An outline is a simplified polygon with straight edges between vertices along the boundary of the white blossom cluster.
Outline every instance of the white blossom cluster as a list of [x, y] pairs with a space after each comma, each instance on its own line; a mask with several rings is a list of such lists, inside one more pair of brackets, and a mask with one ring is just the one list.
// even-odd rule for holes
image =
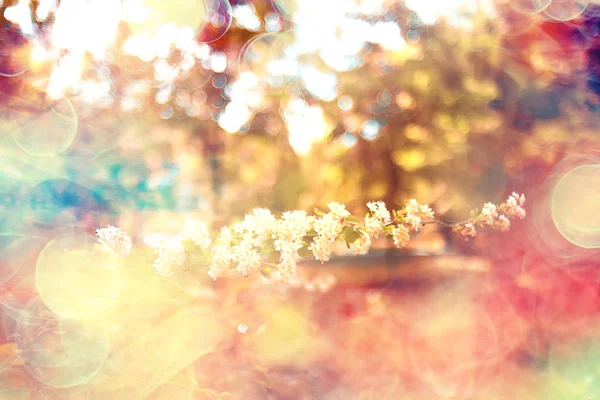
[[174, 237], [165, 237], [160, 240], [158, 240], [154, 249], [156, 257], [153, 265], [158, 275], [167, 277], [174, 274], [179, 271], [185, 262], [186, 258], [186, 252], [179, 235]]
[[410, 239], [410, 232], [409, 228], [405, 225], [401, 225], [395, 226], [392, 232], [392, 236], [394, 241], [394, 245], [399, 248], [405, 247], [408, 243]]
[[[367, 203], [369, 211], [363, 222], [352, 216], [344, 204], [333, 202], [328, 204], [328, 213], [318, 212], [318, 216], [310, 216], [304, 211], [286, 211], [278, 218], [266, 209], [259, 208], [254, 210], [241, 221], [221, 229], [217, 237], [212, 240], [207, 226], [200, 220], [187, 220], [180, 234], [173, 236], [156, 235], [146, 244], [153, 248], [156, 256], [153, 265], [158, 275], [167, 277], [185, 269], [188, 253], [200, 248], [209, 266], [208, 275], [214, 279], [227, 275], [234, 271], [246, 276], [258, 271], [279, 281], [291, 283], [297, 276], [295, 267], [308, 250], [317, 261], [326, 262], [331, 258], [335, 243], [339, 240], [345, 241], [353, 254], [364, 255], [370, 250], [373, 238], [388, 236], [392, 238], [395, 246], [399, 248], [405, 247], [413, 234], [419, 232], [424, 225], [436, 222], [433, 210], [427, 205], [422, 205], [412, 199], [407, 201], [402, 209], [390, 212], [382, 201]], [[488, 202], [466, 222], [454, 225], [454, 231], [466, 238], [475, 237], [477, 227], [489, 227], [505, 232], [510, 228], [510, 219], [525, 217], [525, 196], [514, 193], [506, 201], [498, 206]], [[117, 227], [109, 226], [97, 230], [98, 239], [105, 248], [116, 254], [125, 256], [130, 254], [132, 249], [132, 239]], [[322, 289], [330, 286], [333, 280], [328, 278], [307, 283], [303, 286]], [[197, 248], [188, 248], [188, 240], [195, 244]]]
[[263, 249], [262, 248], [267, 240], [271, 238], [276, 219], [268, 209], [253, 209], [251, 214], [246, 215], [244, 220], [233, 225], [232, 229], [234, 233], [241, 237], [241, 242], [232, 246], [230, 255], [231, 260], [235, 267], [243, 276], [247, 276], [254, 271], [258, 270], [262, 264]]
[[231, 248], [231, 244], [233, 237], [230, 229], [226, 227], [223, 227], [215, 242], [215, 245], [212, 249], [212, 253], [211, 262], [208, 274], [212, 279], [216, 280], [218, 277], [226, 275], [231, 268], [233, 262]]
[[344, 228], [344, 219], [350, 216], [344, 205], [333, 202], [328, 204], [330, 212], [318, 218], [314, 222], [314, 228], [316, 235], [309, 247], [309, 250], [312, 251], [316, 259], [322, 262], [329, 261], [333, 250], [333, 243], [338, 239]]
[[526, 212], [524, 208], [525, 202], [525, 198], [524, 194], [517, 194], [514, 191], [504, 204], [504, 210], [503, 210], [508, 218], [515, 218], [524, 219], [526, 215]]
[[200, 247], [204, 249], [208, 249], [211, 245], [211, 241], [209, 231], [207, 225], [203, 222], [199, 220], [187, 220], [184, 225], [181, 235], [183, 240], [191, 240], [195, 244]]
[[414, 199], [410, 199], [406, 203], [403, 209], [399, 213], [401, 218], [398, 224], [394, 226], [391, 232], [394, 241], [394, 245], [399, 248], [405, 247], [408, 243], [412, 235], [410, 234], [418, 232], [424, 224], [430, 223], [434, 223], [434, 211], [427, 205], [421, 205]]
[[277, 273], [276, 278], [281, 281], [286, 281], [296, 275], [296, 265], [300, 258], [298, 251], [305, 246], [304, 239], [312, 228], [314, 218], [307, 215], [306, 211], [289, 211], [283, 213], [282, 217], [274, 226], [274, 230], [273, 234], [275, 250], [280, 252], [280, 259], [277, 268]]
[[354, 242], [350, 244], [350, 248], [354, 254], [359, 255], [363, 255], [367, 254], [370, 249], [372, 242], [371, 236], [366, 233], [361, 233], [359, 238], [354, 241]]
[[434, 221], [434, 213], [432, 209], [427, 205], [420, 205], [415, 199], [411, 199], [406, 203], [405, 208], [406, 214], [404, 224], [410, 230], [415, 231], [419, 231], [422, 225], [426, 223], [430, 223]]
[[243, 236], [251, 246], [259, 247], [263, 245], [263, 243], [271, 237], [273, 228], [276, 221], [276, 219], [268, 209], [256, 208], [250, 214], [246, 215], [243, 221], [233, 224], [232, 228], [233, 232]]
[[477, 231], [477, 227], [490, 227], [498, 230], [502, 232], [506, 232], [510, 229], [511, 223], [511, 219], [517, 218], [522, 219], [526, 217], [526, 212], [524, 208], [525, 202], [525, 195], [519, 194], [513, 192], [506, 201], [498, 206], [492, 203], [485, 203], [480, 212], [470, 218], [467, 222], [454, 226], [453, 230], [467, 239], [476, 236]]
[[375, 237], [379, 237], [383, 232], [384, 227], [391, 222], [391, 216], [386, 206], [381, 200], [377, 202], [369, 202], [367, 206], [371, 213], [367, 215], [365, 219], [365, 231], [371, 236]]
[[132, 250], [132, 241], [128, 234], [123, 231], [119, 228], [109, 225], [110, 226], [96, 229], [96, 234], [101, 245], [107, 250], [115, 254], [125, 256], [129, 255]]

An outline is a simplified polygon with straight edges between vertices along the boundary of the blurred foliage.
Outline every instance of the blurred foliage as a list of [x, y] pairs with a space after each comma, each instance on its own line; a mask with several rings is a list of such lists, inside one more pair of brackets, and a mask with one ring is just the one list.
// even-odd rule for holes
[[[95, 198], [103, 213], [121, 214], [125, 210], [173, 210], [203, 214], [206, 220], [218, 215], [217, 225], [248, 212], [253, 207], [267, 207], [276, 210], [322, 206], [330, 201], [341, 201], [356, 209], [370, 200], [382, 199], [395, 208], [408, 196], [433, 205], [452, 220], [461, 219], [474, 204], [502, 199], [507, 191], [520, 190], [524, 175], [553, 164], [564, 153], [594, 138], [595, 121], [583, 104], [589, 100], [586, 66], [596, 38], [583, 31], [591, 17], [585, 15], [568, 23], [557, 22], [541, 14], [525, 15], [498, 1], [496, 15], [487, 15], [482, 11], [470, 15], [467, 29], [444, 21], [431, 25], [425, 24], [417, 13], [394, 2], [377, 18], [398, 23], [406, 44], [394, 49], [368, 42], [358, 53], [359, 64], [344, 71], [335, 70], [316, 54], [303, 54], [300, 65], [314, 67], [321, 73], [334, 73], [337, 80], [334, 99], [321, 100], [300, 80], [294, 78], [264, 92], [262, 101], [239, 132], [227, 133], [219, 126], [219, 117], [231, 100], [228, 93], [244, 66], [245, 46], [265, 30], [251, 31], [234, 22], [226, 35], [207, 45], [211, 53], [222, 52], [228, 59], [224, 72], [215, 72], [199, 62], [183, 72], [178, 70], [185, 61], [185, 53], [173, 48], [164, 60], [176, 76], [171, 83], [157, 80], [155, 65], [120, 50], [133, 30], [123, 22], [108, 61], [98, 61], [87, 53], [82, 77], [94, 81], [96, 73], [110, 76], [112, 102], [91, 104], [73, 92], [68, 97], [79, 121], [75, 138], [66, 151], [47, 160], [28, 153], [3, 136], [2, 192], [15, 194], [14, 185], [30, 187], [36, 194], [19, 196], [19, 202], [35, 204], [43, 193], [42, 187], [64, 178], [83, 188], [73, 190], [73, 201], [54, 195], [59, 206], [90, 210], [86, 197]], [[0, 78], [4, 120], [46, 112], [49, 100], [43, 91], [53, 60], [33, 65], [23, 75]], [[299, 155], [290, 144], [286, 107], [293, 98], [322, 109], [326, 136], [312, 144], [311, 152]], [[279, 17], [280, 28], [268, 54], [273, 57], [295, 39], [294, 24]], [[232, 6], [250, 6], [261, 22], [278, 10], [268, 0], [250, 3], [232, 1]], [[54, 215], [52, 211], [29, 211], [35, 220], [50, 222]], [[53, 17], [37, 22], [39, 36], [52, 29]], [[171, 95], [157, 101], [167, 84]], [[576, 130], [581, 134], [576, 143], [568, 133]], [[259, 75], [261, 63], [270, 60], [259, 60], [252, 70]], [[4, 21], [9, 33], [19, 29]], [[123, 109], [126, 100], [136, 105], [131, 109]], [[4, 2], [3, 10], [16, 3]], [[190, 113], [190, 98], [196, 108]]]

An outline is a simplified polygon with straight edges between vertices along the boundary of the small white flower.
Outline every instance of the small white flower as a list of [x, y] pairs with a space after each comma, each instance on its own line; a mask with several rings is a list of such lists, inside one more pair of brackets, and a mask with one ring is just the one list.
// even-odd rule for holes
[[275, 276], [276, 279], [281, 282], [286, 282], [296, 276], [296, 272], [297, 258], [292, 254], [283, 254], [278, 264], [277, 269]]
[[484, 224], [489, 226], [493, 226], [495, 221], [498, 216], [497, 207], [492, 203], [487, 202], [489, 203], [485, 203], [481, 211], [480, 216]]
[[382, 224], [387, 224], [391, 222], [391, 216], [384, 202], [379, 201], [377, 202], [371, 202], [367, 203], [367, 206], [371, 212], [372, 216], [376, 218], [382, 222]]
[[508, 208], [506, 212], [507, 217], [512, 218], [516, 217], [520, 219], [524, 219], [526, 215], [526, 211], [523, 207], [525, 203], [525, 196], [522, 194], [520, 195], [516, 193], [512, 193], [512, 195], [507, 199], [506, 204]]
[[422, 206], [414, 199], [410, 199], [405, 206], [405, 210], [406, 214], [404, 218], [403, 225], [411, 231], [419, 231], [424, 221], [423, 216], [427, 219], [433, 218], [432, 213], [428, 206]]
[[518, 204], [520, 207], [524, 206], [525, 202], [525, 198], [524, 194], [519, 195], [518, 193], [514, 192], [513, 192], [510, 197], [514, 199]]
[[334, 241], [324, 236], [316, 236], [313, 241], [309, 247], [309, 250], [313, 252], [316, 260], [323, 262], [328, 262], [332, 254], [332, 249]]
[[427, 205], [421, 205], [419, 208], [419, 215], [422, 220], [422, 222], [427, 223], [433, 222], [434, 220], [435, 215], [433, 210]]
[[371, 237], [367, 234], [361, 233], [360, 237], [350, 244], [350, 248], [354, 254], [359, 255], [363, 255], [367, 254], [371, 246], [372, 242]]
[[420, 229], [422, 225], [422, 220], [418, 215], [410, 214], [406, 216], [405, 217], [403, 223], [405, 227], [412, 231], [418, 232]]
[[222, 227], [220, 233], [216, 240], [216, 242], [221, 244], [228, 245], [230, 244], [233, 238], [233, 236], [230, 228], [226, 227]]
[[231, 247], [224, 245], [217, 245], [213, 247], [211, 263], [209, 269], [209, 276], [214, 280], [221, 276], [226, 275], [230, 269], [232, 264], [231, 253]]
[[183, 246], [178, 237], [173, 238], [165, 238], [159, 242], [154, 249], [157, 256], [153, 264], [153, 266], [159, 275], [164, 276], [169, 276], [175, 273], [184, 263], [186, 259], [186, 254]]
[[507, 232], [510, 228], [510, 221], [506, 216], [502, 215], [500, 215], [496, 221], [495, 223], [495, 227], [502, 232]]
[[181, 234], [183, 240], [191, 240], [195, 244], [201, 248], [206, 249], [210, 247], [211, 241], [207, 225], [203, 222], [199, 220], [187, 220], [184, 225], [183, 230]]
[[[313, 252], [315, 259], [325, 262], [330, 259], [332, 252], [334, 243], [343, 230], [344, 226], [339, 217], [332, 212], [324, 215], [314, 221], [314, 229], [317, 234], [313, 239], [313, 241], [309, 247], [309, 250]], [[337, 203], [330, 203], [330, 206]]]
[[330, 213], [333, 217], [335, 219], [340, 220], [347, 217], [351, 215], [349, 211], [346, 210], [346, 206], [343, 204], [335, 202], [332, 202], [328, 204], [328, 208], [330, 209]]
[[306, 211], [289, 211], [283, 213], [282, 218], [275, 223], [273, 231], [274, 246], [276, 250], [280, 252], [280, 260], [275, 278], [280, 281], [288, 281], [294, 277], [296, 273], [296, 266], [297, 262], [300, 258], [298, 252], [305, 244], [304, 239], [312, 227], [312, 222], [314, 218], [307, 216]]
[[96, 232], [98, 239], [104, 248], [113, 253], [125, 256], [130, 254], [132, 249], [132, 241], [129, 235], [120, 229], [113, 226], [108, 226], [106, 227], [97, 229]]
[[343, 229], [343, 224], [336, 218], [331, 214], [326, 214], [320, 218], [316, 219], [314, 223], [314, 229], [318, 236], [325, 237], [331, 240], [335, 240], [341, 233]]
[[265, 241], [271, 237], [273, 228], [276, 222], [276, 218], [271, 213], [268, 209], [257, 208], [252, 211], [252, 213], [245, 216], [244, 220], [233, 225], [233, 230], [248, 240], [255, 246], [260, 247]]
[[371, 202], [367, 203], [367, 207], [368, 207], [370, 211], [370, 215], [365, 218], [365, 229], [367, 233], [371, 236], [375, 237], [379, 237], [383, 232], [385, 225], [391, 223], [391, 216], [389, 212], [386, 207], [385, 203], [380, 201], [378, 202]]
[[453, 228], [453, 231], [461, 235], [466, 239], [475, 237], [476, 235], [476, 229], [474, 225], [472, 223], [468, 222], [463, 225], [458, 225]]
[[405, 247], [408, 243], [410, 239], [410, 232], [408, 228], [404, 225], [398, 225], [393, 229], [392, 233], [394, 244], [397, 248], [401, 248]]
[[376, 238], [378, 237], [383, 233], [384, 225], [380, 219], [375, 217], [369, 216], [365, 217], [365, 222], [364, 227], [366, 232], [371, 236]]
[[256, 270], [260, 267], [262, 261], [262, 257], [257, 248], [255, 248], [251, 240], [245, 238], [239, 243], [231, 248], [231, 259], [235, 267], [243, 276], [247, 276], [252, 272]]
[[312, 222], [314, 218], [307, 216], [306, 211], [287, 211], [289, 212], [284, 212], [280, 220], [275, 224], [272, 237], [274, 240], [275, 249], [278, 251], [285, 252], [288, 250], [298, 250], [304, 245], [304, 238], [308, 233], [312, 227]]

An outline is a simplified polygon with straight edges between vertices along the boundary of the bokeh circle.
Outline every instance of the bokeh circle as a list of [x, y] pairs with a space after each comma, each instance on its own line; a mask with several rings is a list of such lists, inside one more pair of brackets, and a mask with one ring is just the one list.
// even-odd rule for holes
[[77, 134], [79, 121], [74, 108], [68, 99], [61, 99], [41, 105], [19, 98], [12, 98], [8, 107], [4, 109], [0, 115], [6, 123], [2, 128], [7, 130], [17, 145], [23, 150], [31, 155], [43, 157], [51, 157], [56, 156], [66, 151], [74, 141]]
[[53, 312], [65, 318], [75, 318], [83, 320], [95, 320], [102, 319], [116, 310], [117, 299], [123, 283], [120, 278], [119, 259], [115, 256], [105, 251], [88, 235], [83, 235], [72, 240], [53, 239], [44, 247], [38, 259], [35, 275], [37, 288], [42, 299]]
[[585, 248], [600, 248], [600, 215], [597, 211], [600, 207], [600, 165], [589, 164], [575, 167], [563, 175], [554, 186], [551, 196], [551, 210], [552, 218], [556, 227], [565, 239], [578, 246]]
[[552, 0], [550, 4], [544, 10], [544, 14], [548, 17], [558, 21], [569, 21], [578, 17], [584, 13], [588, 6], [590, 1], [588, 0]]

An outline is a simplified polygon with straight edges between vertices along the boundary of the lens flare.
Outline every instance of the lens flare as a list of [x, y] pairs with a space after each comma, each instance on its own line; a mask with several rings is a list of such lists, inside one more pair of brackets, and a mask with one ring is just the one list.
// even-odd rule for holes
[[238, 69], [239, 73], [250, 72], [259, 77], [265, 79], [269, 72], [269, 68], [275, 68], [269, 64], [272, 64], [271, 57], [274, 51], [274, 45], [279, 36], [278, 34], [272, 33], [264, 33], [253, 38], [245, 44], [240, 53], [238, 61]]
[[144, 4], [131, 2], [125, 13], [134, 34], [155, 35], [161, 28], [167, 24], [180, 27], [191, 27], [197, 32], [196, 41], [203, 43], [208, 43], [218, 40], [230, 29], [232, 18], [232, 9], [228, 0], [178, 0], [167, 2], [159, 0], [146, 0]]
[[132, 2], [125, 11], [125, 18], [129, 21], [132, 31], [137, 34], [141, 33], [150, 34], [156, 33], [161, 26], [165, 24], [173, 24], [179, 26], [188, 26], [194, 28], [201, 27], [207, 16], [207, 11], [203, 1], [191, 0], [178, 0], [166, 2], [159, 0], [146, 0], [143, 2]]
[[40, 296], [50, 310], [63, 317], [85, 320], [97, 320], [105, 317], [115, 311], [117, 298], [122, 285], [119, 268], [119, 259], [103, 250], [93, 237], [84, 235], [74, 238], [60, 238], [54, 239], [47, 244], [40, 254], [35, 271], [37, 286]]
[[3, 283], [14, 277], [20, 270], [35, 265], [37, 256], [45, 244], [44, 238], [34, 237], [19, 237], [12, 241], [0, 251], [0, 265], [3, 273], [0, 276], [0, 283]]
[[552, 0], [512, 0], [506, 2], [511, 8], [520, 13], [527, 14], [535, 14], [540, 12], [546, 9], [552, 2]]
[[560, 21], [569, 21], [574, 19], [580, 16], [585, 11], [589, 4], [590, 0], [553, 0], [546, 8], [544, 11], [545, 15], [553, 19]]
[[4, 108], [0, 116], [7, 123], [1, 128], [7, 130], [17, 145], [26, 152], [32, 155], [42, 157], [53, 157], [65, 152], [74, 141], [78, 130], [78, 117], [70, 101], [66, 99], [62, 99], [46, 104], [41, 105], [32, 103], [24, 99], [12, 98], [10, 107]]
[[203, 43], [209, 43], [217, 40], [224, 36], [231, 26], [232, 18], [232, 9], [228, 0], [204, 0], [206, 12], [205, 20], [196, 37], [197, 41]]
[[543, 387], [547, 389], [546, 395], [541, 397], [551, 400], [568, 399], [580, 399], [593, 398], [600, 389], [600, 375], [597, 367], [600, 354], [597, 339], [577, 346], [560, 346], [563, 348], [551, 348], [548, 366], [543, 383]]
[[138, 336], [134, 341], [115, 353], [110, 359], [110, 368], [106, 371], [108, 376], [117, 379], [120, 375], [128, 378], [122, 385], [131, 389], [135, 389], [141, 394], [140, 398], [144, 398], [174, 378], [191, 363], [214, 350], [222, 340], [224, 331], [221, 323], [213, 316], [212, 312], [193, 307], [188, 307], [169, 316], [159, 323]]
[[600, 248], [600, 215], [597, 211], [600, 207], [600, 165], [589, 165], [577, 166], [565, 174], [555, 185], [551, 199], [551, 211], [553, 220], [556, 227], [566, 240], [583, 248]]
[[281, 16], [288, 20], [293, 20], [294, 14], [299, 8], [298, 0], [272, 0], [276, 10]]
[[22, 356], [25, 360], [25, 367], [34, 378], [43, 384], [54, 387], [70, 387], [83, 384], [91, 379], [100, 369], [108, 357], [110, 346], [108, 334], [101, 326], [85, 324], [72, 320], [60, 320], [49, 324], [45, 323], [34, 327], [19, 324], [17, 331], [27, 340], [23, 346]]
[[0, 31], [0, 76], [13, 77], [21, 74], [29, 68], [31, 61], [31, 44], [25, 36], [13, 29], [2, 28]]

